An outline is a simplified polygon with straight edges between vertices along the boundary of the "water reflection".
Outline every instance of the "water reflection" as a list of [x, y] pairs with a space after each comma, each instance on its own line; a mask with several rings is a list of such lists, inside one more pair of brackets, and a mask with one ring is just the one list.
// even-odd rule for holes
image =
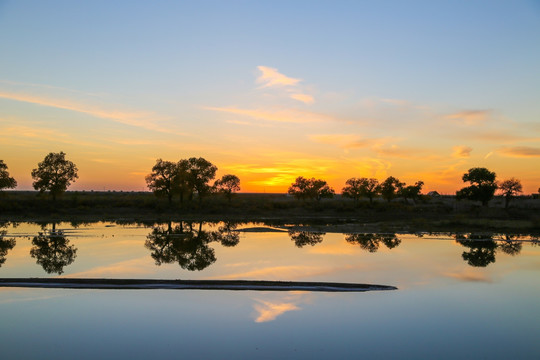
[[190, 271], [201, 270], [205, 269], [216, 261], [215, 251], [207, 245], [216, 238], [212, 233], [202, 229], [202, 222], [199, 223], [198, 229], [194, 227], [192, 222], [181, 222], [173, 227], [171, 221], [165, 226], [158, 226], [154, 227], [151, 233], [147, 235], [147, 239], [145, 243], [145, 247], [152, 251], [151, 256], [155, 261], [156, 265], [160, 265], [164, 263], [173, 263], [177, 262], [182, 268]]
[[228, 247], [233, 247], [238, 245], [240, 239], [239, 234], [236, 230], [238, 226], [238, 223], [228, 222], [224, 222], [223, 225], [218, 228], [217, 231], [212, 232], [212, 235], [216, 241], [220, 242], [223, 246]]
[[513, 256], [517, 255], [521, 252], [523, 244], [521, 241], [517, 241], [518, 237], [517, 235], [510, 235], [506, 234], [505, 236], [504, 234], [504, 240], [499, 243], [499, 249], [503, 252], [509, 255]]
[[[501, 235], [497, 238], [492, 234], [478, 234], [473, 233], [469, 234], [455, 234], [456, 242], [463, 246], [468, 248], [469, 250], [462, 253], [462, 258], [470, 265], [476, 267], [485, 267], [496, 261], [496, 252], [500, 251], [506, 254], [513, 256], [517, 255], [521, 252], [523, 244], [520, 236], [511, 234], [505, 234]], [[534, 245], [534, 239], [532, 239], [533, 243]]]
[[301, 248], [306, 245], [310, 245], [313, 246], [317, 244], [322, 242], [324, 234], [326, 233], [320, 232], [296, 231], [290, 230], [288, 233], [290, 237], [294, 242], [297, 247]]
[[4, 230], [0, 230], [0, 267], [5, 263], [8, 252], [12, 249], [13, 249], [16, 244], [16, 240], [14, 239], [4, 239], [8, 231]]
[[357, 244], [363, 249], [369, 252], [373, 253], [377, 252], [379, 248], [381, 243], [385, 245], [388, 249], [392, 249], [398, 246], [402, 242], [395, 233], [383, 234], [377, 234], [369, 233], [365, 234], [360, 233], [356, 234], [346, 234], [345, 240], [349, 243], [353, 244]]
[[66, 266], [71, 264], [75, 260], [77, 250], [74, 246], [69, 244], [70, 241], [65, 237], [63, 230], [56, 230], [56, 224], [52, 223], [52, 229], [39, 232], [38, 235], [33, 238], [32, 243], [33, 246], [30, 251], [30, 255], [36, 259], [36, 263], [42, 266], [47, 273], [54, 273], [61, 274], [65, 271], [62, 269]]

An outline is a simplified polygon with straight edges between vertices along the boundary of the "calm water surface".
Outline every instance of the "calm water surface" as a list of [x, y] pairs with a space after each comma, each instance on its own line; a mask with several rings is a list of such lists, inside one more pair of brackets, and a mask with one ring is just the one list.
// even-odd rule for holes
[[400, 290], [357, 293], [340, 293], [168, 290], [80, 290], [0, 288], [0, 310], [3, 316], [0, 328], [2, 358], [146, 358], [159, 356], [197, 358], [393, 358], [540, 358], [540, 314], [538, 307], [540, 296], [540, 248], [534, 238], [484, 234], [350, 234], [293, 232], [245, 232], [236, 230], [263, 225], [257, 224], [206, 224], [178, 222], [151, 226], [96, 223], [75, 227], [67, 223], [41, 225], [25, 223], [0, 228], [0, 277], [154, 278], [165, 279], [252, 279], [372, 283], [397, 286]]

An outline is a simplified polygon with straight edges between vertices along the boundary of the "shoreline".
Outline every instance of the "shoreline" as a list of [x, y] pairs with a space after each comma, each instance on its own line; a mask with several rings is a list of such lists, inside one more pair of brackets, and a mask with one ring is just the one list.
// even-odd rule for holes
[[92, 279], [70, 278], [0, 278], [0, 287], [48, 288], [77, 289], [145, 290], [165, 289], [184, 290], [231, 290], [244, 291], [248, 290], [255, 291], [301, 291], [324, 292], [355, 292], [397, 290], [397, 287], [387, 285], [320, 282], [269, 281], [265, 280], [183, 280], [133, 279]]

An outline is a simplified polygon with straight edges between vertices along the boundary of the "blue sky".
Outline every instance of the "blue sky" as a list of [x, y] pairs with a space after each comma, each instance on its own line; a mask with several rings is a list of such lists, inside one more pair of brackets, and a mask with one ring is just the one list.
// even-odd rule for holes
[[472, 166], [487, 166], [503, 178], [520, 177], [528, 193], [540, 186], [540, 66], [540, 1], [205, 1], [195, 2], [169, 1], [145, 2], [123, 1], [0, 1], [0, 141], [0, 154], [23, 188], [31, 187], [30, 170], [50, 151], [64, 151], [78, 163], [82, 175], [75, 188], [144, 189], [144, 176], [158, 157], [172, 160], [201, 155], [218, 165], [221, 173], [238, 173], [248, 191], [283, 190], [296, 175], [326, 177], [338, 190], [347, 178], [396, 176], [410, 183], [424, 178], [427, 187], [451, 192], [460, 186], [460, 176]]

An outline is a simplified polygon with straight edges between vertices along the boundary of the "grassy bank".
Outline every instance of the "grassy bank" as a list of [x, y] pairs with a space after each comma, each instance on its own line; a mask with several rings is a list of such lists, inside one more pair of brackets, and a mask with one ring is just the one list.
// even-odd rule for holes
[[13, 191], [0, 194], [0, 221], [114, 221], [162, 221], [179, 219], [212, 221], [221, 220], [248, 221], [266, 221], [281, 223], [314, 223], [327, 224], [349, 222], [377, 225], [383, 227], [418, 228], [424, 230], [446, 230], [464, 227], [497, 230], [540, 231], [540, 200], [523, 197], [514, 199], [509, 209], [505, 209], [503, 199], [497, 198], [491, 201], [488, 207], [483, 207], [476, 203], [467, 201], [456, 201], [453, 196], [427, 197], [414, 203], [399, 199], [389, 202], [378, 199], [371, 204], [367, 200], [358, 202], [338, 196], [320, 201], [300, 201], [284, 194], [235, 194], [231, 202], [222, 196], [216, 195], [205, 198], [200, 204], [197, 200], [183, 204], [177, 199], [170, 205], [166, 199], [159, 198], [148, 192], [68, 192], [53, 202], [48, 195], [30, 191]]

